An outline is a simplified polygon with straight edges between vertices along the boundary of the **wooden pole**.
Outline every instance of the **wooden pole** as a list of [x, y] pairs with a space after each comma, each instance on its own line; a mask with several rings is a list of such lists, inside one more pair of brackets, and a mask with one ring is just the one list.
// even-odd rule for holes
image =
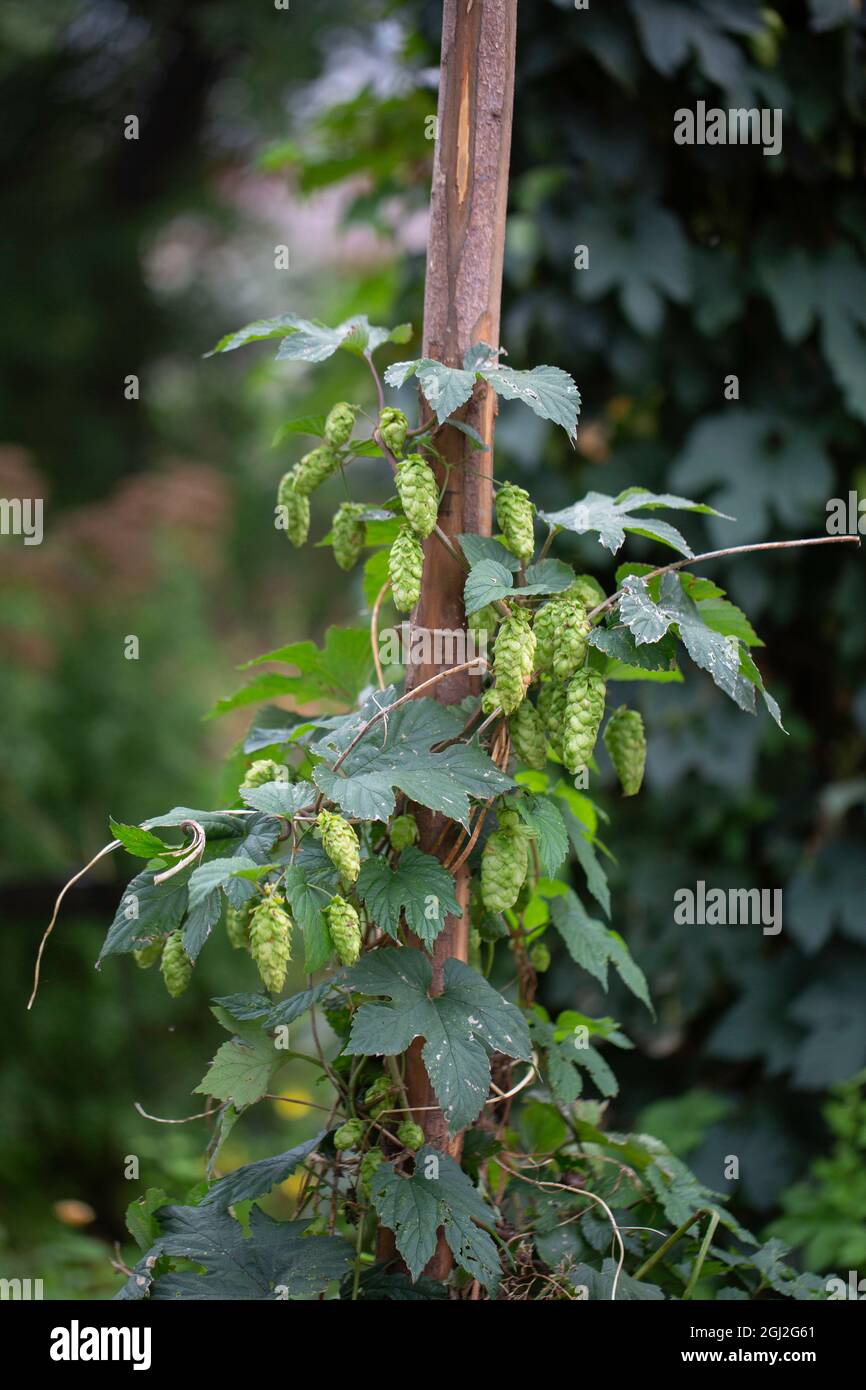
[[[466, 349], [480, 341], [498, 347], [514, 84], [517, 0], [444, 0], [441, 73], [426, 274], [423, 354], [451, 366], [461, 366]], [[465, 531], [490, 535], [492, 515], [492, 453], [496, 399], [490, 387], [479, 385], [461, 415], [483, 438], [490, 452], [481, 452], [465, 434], [447, 426], [436, 437], [436, 445], [451, 467], [434, 462], [441, 483], [448, 478], [438, 523], [450, 539]], [[434, 533], [426, 542], [421, 598], [413, 618], [413, 625], [433, 632], [465, 629], [463, 590], [465, 574]], [[406, 1077], [409, 1100], [429, 1142], [459, 1158], [463, 1137], [449, 1138], [445, 1119], [436, 1104], [421, 1057], [422, 1042], [418, 1039], [408, 1052]], [[449, 918], [433, 949], [433, 993], [441, 992], [444, 963], [448, 957], [467, 958], [469, 877], [466, 865], [455, 875], [455, 891], [464, 914]], [[453, 842], [450, 834], [441, 842], [444, 819], [418, 808], [422, 848], [442, 852]], [[478, 690], [478, 678], [462, 672], [436, 686], [434, 698], [449, 705]], [[442, 1237], [426, 1273], [443, 1278], [452, 1266], [450, 1252]], [[438, 672], [439, 664], [410, 666], [406, 684], [411, 688]]]

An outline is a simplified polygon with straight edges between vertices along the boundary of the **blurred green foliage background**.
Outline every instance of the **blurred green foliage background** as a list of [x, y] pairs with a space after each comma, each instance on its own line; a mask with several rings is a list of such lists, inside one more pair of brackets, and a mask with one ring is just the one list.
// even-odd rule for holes
[[[0, 21], [3, 315], [0, 321], [0, 495], [46, 498], [45, 543], [0, 537], [2, 917], [0, 1112], [0, 1274], [44, 1277], [47, 1296], [103, 1296], [115, 1288], [110, 1246], [125, 1239], [123, 1207], [150, 1185], [179, 1193], [202, 1176], [203, 1125], [157, 1126], [132, 1108], [175, 1119], [198, 1109], [190, 1093], [221, 1038], [205, 1001], [254, 982], [225, 945], [205, 953], [189, 993], [177, 1004], [127, 959], [91, 969], [123, 883], [123, 866], [100, 868], [72, 895], [49, 948], [37, 1007], [24, 1013], [36, 944], [60, 885], [108, 839], [107, 814], [132, 822], [177, 805], [219, 805], [224, 760], [246, 727], [243, 714], [208, 724], [201, 717], [245, 658], [364, 611], [361, 587], [338, 574], [326, 549], [292, 553], [270, 523], [274, 484], [295, 455], [270, 443], [281, 420], [369, 395], [362, 367], [341, 354], [319, 369], [274, 366], [268, 346], [221, 361], [201, 361], [218, 336], [248, 320], [290, 310], [333, 321], [360, 310], [379, 322], [419, 321], [441, 4], [324, 0], [283, 11], [229, 0], [7, 0]], [[496, 465], [549, 507], [632, 484], [696, 495], [738, 518], [734, 524], [691, 519], [693, 548], [825, 533], [827, 499], [866, 492], [866, 229], [863, 14], [855, 0], [799, 0], [770, 11], [753, 0], [612, 0], [577, 12], [571, 0], [522, 0], [502, 338], [516, 367], [551, 361], [574, 374], [585, 404], [576, 453], [530, 413], [505, 405], [498, 421]], [[716, 1190], [732, 1190], [745, 1221], [784, 1236], [816, 1268], [843, 1273], [866, 1264], [861, 1070], [866, 1066], [866, 870], [863, 857], [866, 790], [866, 585], [861, 554], [837, 547], [721, 562], [707, 570], [748, 613], [766, 644], [757, 659], [786, 716], [787, 740], [764, 715], [750, 721], [694, 670], [683, 685], [629, 689], [650, 730], [649, 786], [631, 803], [602, 781], [614, 867], [614, 922], [649, 977], [659, 1016], [655, 1024], [624, 993], [603, 1001], [562, 952], [541, 986], [549, 1008], [615, 1013], [635, 1039], [608, 1122], [657, 1132]], [[676, 926], [672, 893], [701, 879], [715, 886], [784, 888], [784, 931], [774, 939], [753, 928]], [[673, 112], [702, 99], [717, 107], [773, 107], [784, 111], [783, 154], [767, 160], [758, 148], [674, 145]], [[315, 1133], [314, 1111], [263, 1105], [233, 1133], [222, 1162], [242, 1162]], [[573, 554], [609, 585], [616, 563], [590, 539]], [[323, 535], [340, 485], [327, 485], [312, 530]], [[657, 545], [630, 539], [628, 558], [665, 561]], [[740, 1157], [739, 1182], [722, 1177], [728, 1154]], [[139, 1155], [140, 1179], [124, 1178], [125, 1156]], [[140, 119], [139, 140], [123, 139], [128, 114]], [[290, 270], [275, 270], [276, 246], [289, 247]], [[140, 660], [124, 659], [127, 636], [140, 638]], [[140, 399], [125, 399], [128, 375], [140, 377]], [[728, 375], [739, 377], [739, 400], [723, 396]], [[359, 485], [376, 496], [375, 464]], [[286, 1067], [292, 1095], [306, 1082]]]

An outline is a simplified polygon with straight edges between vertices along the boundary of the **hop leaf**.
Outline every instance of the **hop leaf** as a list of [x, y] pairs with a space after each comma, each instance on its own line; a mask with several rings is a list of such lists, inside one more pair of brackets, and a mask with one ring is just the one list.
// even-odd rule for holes
[[167, 991], [174, 999], [185, 993], [193, 973], [193, 965], [183, 948], [181, 931], [177, 930], [171, 933], [166, 940], [162, 953], [161, 970]]
[[354, 964], [360, 956], [362, 942], [359, 917], [354, 907], [339, 896], [335, 896], [325, 911], [332, 943], [341, 964], [347, 966]]
[[545, 731], [541, 717], [529, 699], [525, 699], [509, 719], [509, 730], [513, 749], [519, 759], [530, 767], [543, 770], [547, 760]]
[[288, 963], [291, 957], [291, 943], [292, 919], [283, 906], [283, 899], [275, 894], [267, 894], [253, 911], [250, 921], [250, 949], [265, 987], [275, 993], [280, 991], [284, 985]]
[[395, 605], [400, 612], [410, 612], [418, 602], [423, 568], [423, 553], [420, 543], [409, 525], [405, 524], [401, 528], [391, 548], [389, 556], [389, 572]]
[[436, 524], [439, 501], [439, 490], [432, 470], [419, 454], [411, 454], [399, 464], [396, 473], [396, 486], [405, 515], [412, 529], [419, 538], [424, 539], [431, 533]]
[[503, 912], [514, 906], [527, 875], [529, 859], [527, 835], [516, 814], [512, 812], [502, 812], [499, 817], [500, 828], [489, 836], [483, 851], [481, 865], [481, 895], [485, 908], [492, 912]]
[[335, 1149], [339, 1150], [350, 1149], [357, 1147], [364, 1133], [364, 1125], [361, 1120], [353, 1118], [346, 1121], [334, 1132], [333, 1141]]
[[536, 639], [531, 627], [528, 615], [524, 609], [515, 609], [510, 617], [503, 622], [497, 637], [494, 654], [495, 695], [504, 713], [511, 714], [523, 700], [532, 676], [535, 658]]
[[397, 1129], [397, 1139], [405, 1148], [414, 1152], [421, 1148], [425, 1141], [424, 1131], [419, 1124], [410, 1120], [404, 1120]]
[[586, 611], [579, 599], [567, 598], [556, 603], [556, 628], [553, 639], [552, 656], [553, 673], [560, 680], [568, 680], [583, 664], [586, 658], [587, 638], [591, 626], [586, 616]]
[[132, 954], [136, 964], [141, 969], [148, 969], [161, 957], [165, 942], [163, 938], [159, 938], [138, 949], [133, 950]]
[[567, 686], [564, 719], [563, 742], [563, 758], [568, 771], [573, 774], [588, 762], [595, 746], [604, 712], [606, 689], [605, 682], [597, 672], [591, 669], [583, 669], [576, 674]]
[[303, 497], [307, 497], [327, 479], [338, 467], [339, 459], [329, 445], [322, 445], [306, 454], [297, 466], [295, 476], [295, 491]]
[[387, 449], [396, 456], [401, 456], [409, 427], [409, 421], [401, 410], [391, 407], [386, 407], [381, 412], [379, 418], [378, 432]]
[[644, 775], [647, 747], [643, 720], [639, 712], [621, 706], [613, 714], [607, 724], [604, 734], [604, 742], [625, 796], [635, 795], [640, 789]]
[[247, 770], [241, 783], [241, 790], [247, 790], [276, 781], [286, 781], [288, 775], [286, 766], [269, 759], [258, 759], [253, 762]]
[[305, 543], [309, 532], [310, 520], [310, 506], [308, 498], [298, 491], [296, 484], [298, 471], [297, 467], [284, 475], [279, 484], [277, 497], [278, 505], [285, 510], [286, 518], [285, 528], [287, 537], [293, 546], [300, 547]]
[[535, 548], [533, 521], [533, 508], [527, 491], [519, 486], [508, 483], [499, 490], [496, 496], [495, 508], [497, 522], [503, 534], [507, 548], [524, 562], [531, 559]]
[[317, 819], [317, 828], [326, 854], [346, 882], [351, 884], [357, 881], [360, 871], [360, 848], [358, 839], [352, 827], [339, 815], [323, 810]]
[[338, 448], [347, 443], [351, 436], [355, 422], [355, 408], [348, 403], [340, 402], [333, 406], [325, 421], [324, 434], [327, 443], [333, 448]]
[[332, 524], [334, 557], [339, 567], [347, 572], [354, 568], [362, 550], [366, 539], [366, 526], [362, 519], [363, 509], [360, 505], [347, 502], [342, 504], [334, 516]]
[[250, 930], [251, 902], [238, 909], [229, 904], [226, 916], [226, 927], [227, 935], [231, 945], [235, 949], [244, 949], [249, 947], [250, 941]]
[[389, 834], [391, 846], [395, 851], [399, 852], [415, 844], [419, 837], [419, 829], [415, 817], [409, 814], [405, 814], [395, 818], [391, 824]]
[[565, 683], [554, 680], [542, 682], [537, 699], [537, 709], [545, 728], [548, 740], [557, 757], [563, 759], [563, 742], [567, 688]]

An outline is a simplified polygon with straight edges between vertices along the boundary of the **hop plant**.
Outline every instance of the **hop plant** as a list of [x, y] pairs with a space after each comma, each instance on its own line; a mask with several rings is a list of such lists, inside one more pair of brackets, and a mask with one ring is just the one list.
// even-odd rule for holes
[[355, 408], [347, 402], [339, 402], [332, 407], [325, 421], [324, 434], [327, 444], [336, 449], [347, 443], [351, 436], [355, 422]]
[[278, 505], [284, 509], [286, 514], [286, 536], [295, 548], [303, 546], [308, 536], [310, 523], [310, 505], [307, 496], [297, 490], [297, 481], [298, 471], [296, 467], [285, 474], [279, 484], [277, 497]]
[[358, 1170], [358, 1186], [363, 1196], [369, 1198], [371, 1191], [372, 1180], [385, 1157], [379, 1148], [374, 1148], [367, 1151], [362, 1158]]
[[495, 508], [497, 523], [503, 534], [506, 546], [512, 553], [525, 562], [531, 559], [535, 548], [532, 505], [528, 492], [515, 484], [507, 483], [496, 494]]
[[386, 407], [381, 412], [379, 417], [378, 430], [380, 436], [387, 449], [398, 458], [402, 453], [409, 428], [409, 421], [402, 411], [393, 407]]
[[557, 757], [563, 759], [563, 741], [567, 688], [565, 683], [549, 679], [541, 684], [537, 699], [537, 709], [544, 726], [548, 740]]
[[345, 1121], [334, 1133], [333, 1140], [335, 1149], [342, 1150], [356, 1148], [360, 1142], [364, 1132], [364, 1125], [361, 1120], [354, 1118]]
[[350, 966], [356, 962], [360, 955], [362, 942], [359, 917], [354, 907], [339, 896], [335, 896], [325, 910], [330, 936], [339, 961], [343, 966]]
[[581, 574], [576, 576], [575, 580], [566, 592], [567, 596], [577, 598], [589, 612], [603, 602], [607, 597], [603, 588], [599, 582], [594, 576], [587, 574]]
[[369, 1111], [372, 1118], [376, 1119], [388, 1106], [393, 1094], [394, 1087], [389, 1077], [381, 1075], [371, 1085], [364, 1094], [364, 1103]]
[[532, 947], [530, 954], [530, 962], [537, 973], [542, 973], [547, 971], [551, 963], [551, 954], [547, 945], [543, 942], [539, 942]]
[[587, 646], [586, 640], [591, 626], [587, 618], [584, 606], [578, 599], [568, 598], [557, 603], [556, 628], [553, 640], [552, 666], [554, 675], [560, 680], [568, 680], [585, 662]]
[[410, 454], [398, 465], [396, 475], [396, 486], [405, 515], [412, 529], [419, 538], [424, 539], [432, 532], [436, 524], [439, 501], [439, 491], [432, 469], [419, 454]]
[[360, 505], [347, 502], [341, 505], [334, 516], [332, 524], [334, 557], [340, 569], [347, 572], [353, 569], [358, 560], [366, 539], [366, 527], [362, 518], [364, 509]]
[[351, 884], [357, 881], [360, 871], [360, 848], [358, 839], [352, 827], [340, 815], [323, 810], [317, 820], [317, 828], [326, 854], [346, 882]]
[[276, 994], [281, 990], [285, 982], [288, 963], [291, 958], [291, 935], [293, 924], [291, 917], [284, 907], [284, 901], [278, 894], [268, 893], [257, 905], [250, 918], [249, 937], [250, 950], [265, 987]]
[[181, 931], [177, 930], [171, 933], [166, 939], [162, 953], [161, 970], [167, 991], [174, 998], [181, 996], [189, 985], [193, 971], [193, 964], [184, 950]]
[[253, 762], [247, 770], [240, 785], [242, 790], [247, 790], [276, 781], [287, 781], [287, 767], [270, 759], [258, 759]]
[[559, 608], [558, 601], [550, 601], [537, 610], [533, 623], [533, 629], [536, 639], [535, 668], [541, 672], [552, 672], [554, 645], [558, 622]]
[[391, 822], [389, 836], [391, 846], [395, 851], [399, 852], [415, 844], [419, 837], [419, 828], [415, 817], [409, 814], [405, 814], [397, 817]]
[[642, 784], [645, 767], [647, 747], [643, 720], [640, 713], [621, 706], [613, 713], [606, 726], [603, 738], [612, 764], [622, 787], [624, 797], [637, 794]]
[[501, 709], [500, 701], [494, 688], [490, 687], [483, 691], [481, 702], [481, 712], [486, 717]]
[[132, 954], [136, 964], [141, 969], [149, 968], [161, 957], [165, 943], [164, 938], [159, 938], [138, 949], [133, 950]]
[[329, 445], [322, 445], [303, 456], [296, 468], [295, 489], [301, 496], [308, 497], [338, 468], [339, 458]]
[[421, 1148], [425, 1141], [424, 1131], [420, 1125], [413, 1121], [407, 1119], [400, 1124], [397, 1130], [397, 1139], [405, 1148], [414, 1152]]
[[547, 761], [545, 732], [541, 717], [529, 699], [525, 699], [509, 719], [509, 730], [513, 749], [519, 759], [533, 769], [543, 769]]
[[423, 552], [419, 541], [408, 524], [404, 524], [392, 545], [389, 556], [389, 572], [395, 605], [400, 612], [410, 612], [416, 605], [420, 596], [421, 579], [423, 568]]
[[481, 895], [485, 908], [492, 912], [504, 912], [515, 904], [528, 872], [529, 854], [526, 832], [516, 812], [504, 811], [499, 814], [499, 829], [489, 836], [482, 853], [481, 868]]
[[534, 666], [536, 641], [526, 609], [515, 608], [510, 617], [503, 621], [496, 640], [494, 655], [494, 693], [504, 713], [511, 714], [522, 702], [531, 679]]
[[245, 949], [249, 947], [250, 941], [250, 920], [252, 903], [250, 902], [239, 908], [228, 905], [226, 916], [226, 932], [231, 945], [235, 949]]
[[595, 670], [584, 668], [575, 675], [568, 685], [566, 694], [563, 737], [563, 758], [568, 771], [573, 774], [588, 762], [595, 746], [604, 712], [606, 689], [604, 680]]

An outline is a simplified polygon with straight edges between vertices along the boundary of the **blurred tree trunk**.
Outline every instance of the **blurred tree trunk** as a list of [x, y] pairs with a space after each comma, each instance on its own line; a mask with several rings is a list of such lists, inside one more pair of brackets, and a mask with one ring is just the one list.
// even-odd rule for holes
[[[498, 346], [513, 101], [517, 0], [445, 0], [436, 152], [434, 166], [426, 273], [423, 355], [460, 367], [467, 348], [480, 341]], [[464, 433], [446, 426], [435, 441], [451, 468], [438, 522], [451, 539], [463, 532], [490, 534], [492, 511], [492, 451], [496, 398], [490, 387], [479, 386], [460, 416], [482, 436], [490, 452], [482, 453]], [[462, 570], [434, 533], [426, 542], [422, 593], [412, 624], [429, 631], [465, 629]], [[419, 1038], [407, 1054], [407, 1085], [410, 1105], [429, 1142], [459, 1158], [463, 1137], [450, 1138], [424, 1068]], [[455, 890], [464, 915], [449, 918], [433, 949], [433, 993], [441, 993], [443, 965], [448, 957], [467, 958], [469, 874], [465, 865], [456, 874]], [[442, 856], [454, 844], [454, 825], [418, 807], [422, 848]], [[449, 705], [478, 690], [479, 678], [462, 672], [434, 688], [434, 698]], [[453, 1262], [442, 1235], [427, 1274], [445, 1278]], [[442, 669], [436, 664], [410, 666], [406, 684], [411, 688]], [[441, 485], [446, 469], [432, 459]]]

